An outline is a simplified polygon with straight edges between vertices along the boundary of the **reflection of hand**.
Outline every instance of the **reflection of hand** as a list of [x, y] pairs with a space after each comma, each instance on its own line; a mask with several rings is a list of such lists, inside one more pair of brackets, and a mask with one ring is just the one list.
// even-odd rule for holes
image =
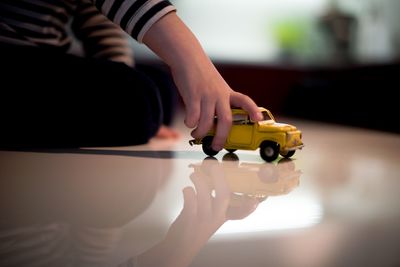
[[238, 220], [243, 219], [249, 215], [253, 212], [254, 212], [260, 202], [260, 200], [249, 196], [232, 194], [230, 204], [228, 209], [226, 213], [227, 219], [232, 220]]
[[194, 169], [194, 175], [200, 176], [202, 180], [206, 181], [209, 190], [214, 190], [214, 183], [213, 181], [219, 177], [225, 177], [224, 181], [229, 188], [231, 196], [230, 198], [229, 205], [226, 211], [226, 220], [237, 220], [245, 218], [255, 210], [259, 204], [260, 200], [253, 197], [242, 194], [238, 194], [232, 191], [232, 184], [229, 183], [230, 178], [229, 176], [231, 173], [226, 169], [238, 170], [238, 163], [229, 161], [221, 163], [215, 158], [207, 158], [202, 162], [201, 166], [191, 165]]
[[225, 166], [230, 166], [234, 169], [238, 168], [236, 162], [225, 162], [221, 163], [214, 159], [208, 159], [203, 161], [201, 170], [195, 170], [195, 173], [191, 175], [195, 175], [200, 176], [202, 180], [207, 181], [207, 185], [209, 188], [209, 190], [213, 190], [215, 186], [215, 180], [224, 177], [223, 181], [229, 189], [230, 193], [230, 197], [229, 204], [226, 210], [225, 214], [226, 220], [237, 220], [245, 218], [255, 210], [259, 203], [259, 200], [242, 194], [238, 194], [234, 193], [228, 183], [230, 177], [226, 177], [227, 174]]
[[214, 190], [209, 187], [204, 179], [196, 174], [192, 174], [191, 178], [195, 186], [195, 190], [191, 187], [187, 187], [183, 190], [184, 196], [184, 206], [180, 214], [172, 225], [167, 235], [167, 239], [169, 238], [173, 240], [183, 248], [188, 246], [192, 247], [193, 252], [197, 252], [226, 220], [226, 212], [228, 208], [230, 199], [230, 191], [227, 185], [224, 177], [217, 177], [213, 178]]
[[187, 187], [183, 189], [184, 201], [184, 206], [181, 212], [171, 226], [164, 240], [149, 251], [139, 257], [138, 261], [140, 266], [188, 266], [196, 254], [221, 225], [226, 221], [226, 212], [229, 205], [230, 197], [230, 191], [223, 176], [213, 179], [214, 188], [213, 192], [204, 179], [198, 175], [192, 174], [191, 178], [195, 186], [195, 190], [191, 187]]
[[216, 162], [210, 162], [206, 176], [203, 172], [194, 172], [190, 177], [195, 187], [187, 187], [183, 189], [184, 201], [184, 206], [181, 212], [171, 226], [164, 240], [143, 254], [138, 257], [139, 266], [171, 266], [175, 267], [188, 266], [192, 260], [199, 251], [207, 242], [212, 235], [229, 219], [241, 219], [249, 215], [257, 207], [258, 201], [249, 197], [234, 195], [228, 186], [222, 166]]

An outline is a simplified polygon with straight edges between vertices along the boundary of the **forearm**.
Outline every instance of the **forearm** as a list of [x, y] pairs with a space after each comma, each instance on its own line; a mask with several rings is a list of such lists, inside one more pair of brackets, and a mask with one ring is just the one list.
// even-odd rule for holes
[[178, 69], [189, 64], [211, 64], [211, 62], [201, 46], [198, 40], [186, 25], [181, 20], [176, 14], [175, 12], [171, 12], [158, 21], [148, 30], [143, 39], [143, 43], [145, 44], [154, 52], [167, 64], [172, 68]]

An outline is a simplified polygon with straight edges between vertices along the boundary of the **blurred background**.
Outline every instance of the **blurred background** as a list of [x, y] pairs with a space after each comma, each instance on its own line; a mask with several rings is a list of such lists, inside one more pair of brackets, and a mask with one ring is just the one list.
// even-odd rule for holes
[[[397, 104], [396, 91], [400, 86], [398, 77], [400, 73], [400, 1], [396, 0], [283, 0], [277, 1], [255, 0], [240, 1], [236, 0], [174, 0], [178, 13], [196, 35], [226, 80], [234, 89], [250, 95], [261, 106], [265, 106], [277, 115], [290, 116], [376, 129], [385, 131], [400, 132], [395, 108]], [[138, 62], [157, 60], [153, 53], [143, 46], [132, 41]]]

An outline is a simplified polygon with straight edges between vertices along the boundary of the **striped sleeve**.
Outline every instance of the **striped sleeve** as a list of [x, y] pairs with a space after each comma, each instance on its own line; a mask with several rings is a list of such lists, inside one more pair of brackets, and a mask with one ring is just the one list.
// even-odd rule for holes
[[93, 0], [98, 9], [106, 16], [115, 23], [121, 26], [121, 28], [139, 42], [142, 42], [145, 34], [155, 22], [156, 22], [165, 15], [177, 9], [167, 0]]
[[76, 9], [73, 21], [71, 27], [77, 38], [81, 40], [84, 49], [85, 55], [89, 57], [109, 60], [118, 62], [122, 62], [130, 66], [134, 66], [133, 57], [133, 49], [129, 43], [129, 36], [117, 25], [112, 22], [107, 18], [88, 0], [83, 0]]

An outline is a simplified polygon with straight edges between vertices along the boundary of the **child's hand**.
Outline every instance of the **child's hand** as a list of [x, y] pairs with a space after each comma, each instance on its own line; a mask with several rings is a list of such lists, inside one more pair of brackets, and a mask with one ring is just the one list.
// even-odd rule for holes
[[196, 63], [184, 68], [172, 69], [173, 77], [183, 99], [186, 109], [185, 125], [191, 128], [195, 128], [192, 132], [192, 137], [197, 138], [204, 137], [213, 125], [214, 116], [218, 117], [216, 132], [212, 146], [214, 150], [218, 151], [222, 149], [230, 130], [232, 122], [231, 106], [240, 107], [248, 111], [252, 120], [257, 121], [262, 118], [256, 104], [247, 96], [232, 90], [223, 79], [209, 59], [205, 57], [204, 62], [196, 61]]
[[197, 39], [179, 18], [175, 13], [169, 13], [154, 24], [152, 26], [144, 36], [143, 42], [165, 61], [170, 67], [176, 84], [185, 104], [186, 110], [185, 124], [189, 127], [195, 129], [192, 133], [193, 137], [199, 138], [205, 136], [212, 126], [215, 115], [218, 117], [216, 132], [212, 145], [213, 149], [218, 151], [222, 149], [230, 130], [232, 121], [231, 106], [240, 107], [247, 111], [253, 121], [258, 121], [262, 119], [262, 116], [258, 109], [256, 104], [247, 96], [234, 91], [225, 82], [203, 50]]

